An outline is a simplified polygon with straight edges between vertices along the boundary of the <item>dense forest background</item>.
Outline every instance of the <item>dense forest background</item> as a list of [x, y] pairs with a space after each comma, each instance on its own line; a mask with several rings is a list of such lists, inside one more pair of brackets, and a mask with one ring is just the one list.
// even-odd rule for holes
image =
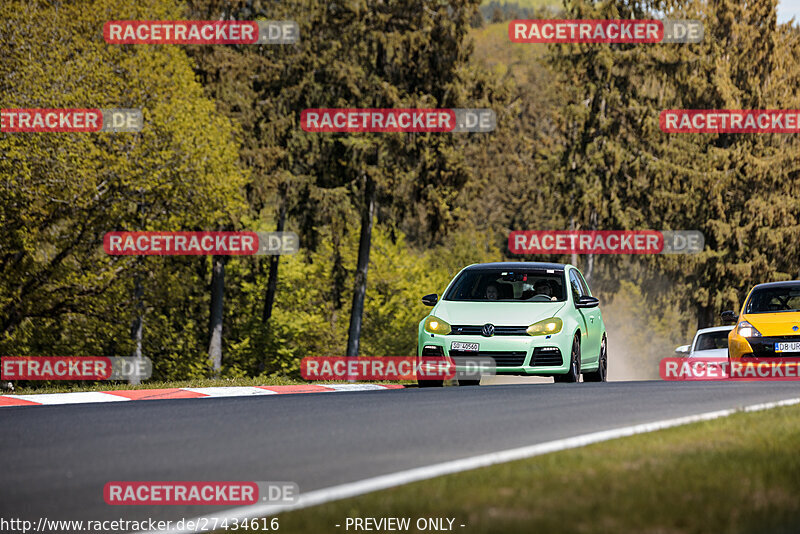
[[[775, 0], [651, 0], [480, 2], [476, 0], [286, 0], [127, 0], [46, 1], [8, 0], [0, 7], [0, 102], [3, 108], [142, 107], [145, 129], [137, 134], [0, 134], [0, 355], [149, 356], [157, 379], [297, 375], [300, 358], [313, 355], [406, 355], [415, 352], [417, 322], [428, 312], [419, 297], [442, 289], [457, 271], [469, 263], [521, 258], [507, 252], [508, 232], [529, 229], [647, 229], [700, 230], [705, 234], [706, 251], [693, 256], [581, 256], [576, 259], [602, 303], [608, 328], [611, 378], [655, 376], [658, 360], [689, 339], [695, 328], [717, 324], [720, 311], [737, 308], [749, 287], [758, 282], [800, 278], [800, 142], [796, 135], [663, 134], [657, 125], [661, 109], [800, 109], [800, 31], [777, 21]], [[507, 21], [517, 18], [698, 18], [705, 22], [705, 41], [691, 45], [514, 45], [507, 40]], [[102, 235], [111, 230], [230, 230], [295, 231], [302, 241], [299, 254], [280, 257], [108, 257], [102, 251]], [[499, 125], [492, 134], [313, 134], [299, 129], [300, 111], [320, 107], [406, 107], [493, 108]], [[101, 34], [107, 19], [296, 20], [300, 26], [300, 43], [275, 46], [106, 45]], [[362, 321], [354, 337], [352, 316], [363, 297]], [[535, 256], [529, 260], [571, 262], [567, 256]]]

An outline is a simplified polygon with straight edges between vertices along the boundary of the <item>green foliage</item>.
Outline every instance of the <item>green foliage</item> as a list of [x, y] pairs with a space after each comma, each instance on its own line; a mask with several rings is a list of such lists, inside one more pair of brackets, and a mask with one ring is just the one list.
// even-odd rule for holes
[[[553, 167], [554, 178], [570, 200], [560, 205], [563, 214], [580, 228], [701, 230], [706, 238], [706, 250], [697, 256], [659, 256], [633, 262], [620, 258], [597, 259], [599, 274], [613, 291], [623, 272], [635, 274], [649, 294], [697, 316], [699, 327], [715, 324], [721, 311], [739, 306], [746, 291], [755, 283], [798, 277], [800, 201], [792, 192], [798, 188], [798, 137], [786, 135], [738, 134], [664, 134], [659, 129], [658, 116], [665, 109], [798, 109], [800, 102], [792, 87], [796, 87], [799, 73], [797, 29], [777, 25], [774, 0], [760, 0], [744, 5], [735, 1], [700, 2], [692, 0], [589, 3], [578, 0], [568, 3], [570, 17], [599, 18], [645, 18], [664, 8], [668, 18], [704, 19], [706, 36], [700, 45], [576, 45], [553, 47], [551, 65], [561, 76], [567, 97], [559, 119], [566, 138], [560, 165]], [[660, 288], [665, 277], [670, 283]]]
[[[4, 55], [0, 65], [0, 100], [7, 108], [62, 107], [142, 107], [145, 127], [141, 133], [0, 134], [0, 219], [4, 230], [0, 236], [0, 353], [51, 355], [130, 355], [134, 347], [129, 328], [141, 304], [147, 331], [143, 353], [155, 360], [155, 376], [189, 376], [203, 371], [192, 355], [202, 351], [205, 313], [205, 258], [107, 257], [101, 248], [104, 233], [115, 230], [203, 230], [236, 220], [245, 206], [240, 191], [247, 177], [237, 164], [238, 150], [233, 125], [219, 114], [196, 81], [190, 61], [180, 48], [163, 46], [111, 46], [104, 43], [101, 30], [104, 21], [116, 19], [179, 18], [181, 11], [178, 3], [96, 0], [88, 4], [7, 2], [0, 9]], [[133, 299], [135, 279], [141, 279], [145, 294], [138, 302]]]
[[[295, 375], [301, 357], [344, 354], [367, 177], [377, 185], [378, 197], [361, 342], [363, 355], [401, 355], [413, 352], [417, 322], [427, 312], [419, 297], [442, 289], [456, 271], [472, 262], [504, 259], [510, 229], [701, 229], [708, 248], [699, 256], [611, 257], [578, 259], [607, 308], [612, 361], [617, 342], [631, 348], [635, 372], [651, 373], [653, 361], [686, 340], [693, 327], [713, 324], [719, 311], [738, 307], [745, 291], [756, 282], [800, 277], [800, 202], [797, 195], [800, 152], [796, 135], [663, 134], [657, 125], [660, 112], [667, 108], [799, 109], [798, 29], [776, 24], [775, 1], [696, 0], [566, 1], [564, 18], [646, 18], [654, 15], [705, 20], [706, 40], [695, 45], [530, 45], [508, 43], [506, 23], [475, 25], [480, 2], [465, 0], [367, 2], [174, 0], [93, 0], [79, 4], [14, 1], [0, 6], [0, 101], [3, 107], [142, 107], [146, 128], [139, 134], [0, 134], [0, 354], [131, 355], [135, 345], [129, 327], [139, 314], [144, 320], [143, 353], [153, 359], [159, 380], [207, 375], [210, 258], [108, 257], [101, 250], [102, 235], [111, 230], [194, 230], [232, 228], [270, 231], [282, 224], [301, 235], [301, 253], [280, 258], [275, 305], [270, 321], [262, 320], [270, 261], [264, 257], [234, 257], [226, 264], [223, 377]], [[496, 110], [499, 126], [492, 134], [310, 134], [299, 128], [300, 111], [318, 107], [484, 107]], [[106, 19], [294, 19], [301, 25], [300, 43], [280, 46], [198, 46], [106, 45], [100, 31]], [[540, 8], [549, 1], [520, 0], [499, 15], [505, 21], [514, 9]], [[523, 258], [570, 262], [566, 256]]]
[[[349, 315], [334, 305], [331, 264], [334, 254], [341, 254], [343, 265], [354, 265], [358, 247], [358, 236], [351, 232], [338, 244], [338, 253], [328, 235], [322, 235], [318, 249], [283, 257], [274, 315], [267, 328], [263, 327], [258, 311], [266, 282], [266, 277], [257, 277], [257, 284], [230, 288], [226, 324], [228, 344], [225, 359], [230, 376], [286, 374], [298, 377], [300, 359], [307, 356], [339, 356], [345, 354]], [[500, 251], [492, 246], [485, 235], [458, 233], [450, 247], [419, 252], [410, 247], [402, 234], [391, 235], [385, 229], [377, 228], [374, 233], [362, 335], [362, 354], [369, 356], [399, 356], [415, 354], [417, 325], [429, 310], [420, 301], [423, 295], [435, 292], [441, 293], [454, 275], [463, 267], [472, 263], [498, 261], [502, 258]], [[239, 258], [228, 263], [227, 276], [233, 280], [248, 279], [258, 264], [250, 258]], [[347, 270], [345, 285], [352, 285], [353, 271]]]

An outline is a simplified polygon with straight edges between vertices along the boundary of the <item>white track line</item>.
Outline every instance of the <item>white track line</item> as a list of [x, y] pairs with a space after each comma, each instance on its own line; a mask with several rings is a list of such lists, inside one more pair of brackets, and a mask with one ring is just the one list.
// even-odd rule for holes
[[111, 395], [101, 392], [72, 392], [70, 393], [40, 394], [24, 395], [9, 395], [8, 397], [20, 399], [38, 403], [38, 405], [82, 404], [87, 403], [116, 402], [125, 401], [129, 401], [130, 399], [115, 395]]
[[184, 391], [190, 391], [206, 395], [210, 397], [233, 397], [240, 396], [263, 395], [274, 395], [278, 394], [277, 392], [254, 387], [241, 386], [235, 387], [199, 387], [195, 388], [189, 387], [180, 389]]
[[683, 425], [727, 417], [739, 411], [752, 412], [800, 403], [800, 397], [748, 406], [741, 409], [727, 409], [596, 432], [518, 448], [475, 456], [407, 470], [321, 489], [301, 494], [297, 502], [289, 504], [259, 504], [234, 508], [183, 522], [208, 525], [206, 529], [179, 529], [149, 532], [145, 534], [191, 533], [215, 530], [215, 525], [221, 525], [224, 519], [231, 523], [235, 519], [240, 521], [251, 518], [271, 516], [281, 512], [305, 508], [440, 476], [575, 448], [609, 440], [641, 434]]
[[376, 390], [385, 389], [383, 386], [374, 384], [319, 384], [325, 387], [330, 388], [336, 391], [361, 391]]

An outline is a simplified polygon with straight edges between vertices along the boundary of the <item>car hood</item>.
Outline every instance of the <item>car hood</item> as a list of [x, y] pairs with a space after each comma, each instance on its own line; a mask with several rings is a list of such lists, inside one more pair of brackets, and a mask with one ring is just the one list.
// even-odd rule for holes
[[503, 326], [528, 326], [538, 321], [553, 317], [565, 306], [566, 302], [535, 302], [531, 303], [517, 302], [479, 302], [457, 301], [441, 301], [434, 312], [436, 316], [452, 325], [482, 325], [488, 323]]
[[[739, 321], [745, 320], [749, 322], [764, 336], [785, 336], [800, 335], [800, 312], [780, 312], [778, 313], [766, 313], [746, 314], [741, 317]], [[799, 327], [796, 332], [791, 328], [795, 326]]]

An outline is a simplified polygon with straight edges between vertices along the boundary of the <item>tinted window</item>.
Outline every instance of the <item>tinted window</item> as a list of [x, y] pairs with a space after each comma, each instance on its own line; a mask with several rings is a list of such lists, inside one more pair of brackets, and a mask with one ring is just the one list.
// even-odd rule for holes
[[591, 296], [591, 293], [585, 280], [583, 276], [579, 271], [575, 271], [576, 274], [581, 287], [582, 293], [580, 294], [584, 295]]
[[771, 313], [793, 311], [800, 311], [800, 285], [794, 285], [790, 286], [771, 287], [756, 289], [752, 292], [745, 309], [745, 313]]
[[552, 272], [523, 270], [513, 271], [498, 269], [475, 269], [462, 272], [444, 296], [443, 300], [460, 301], [470, 301], [541, 302], [564, 301], [566, 293], [564, 285], [564, 275], [563, 271]]
[[569, 275], [571, 286], [572, 286], [573, 300], [577, 302], [580, 296], [584, 295], [582, 286], [575, 270], [571, 270]]
[[728, 345], [728, 339], [729, 331], [723, 331], [711, 332], [699, 335], [695, 344], [694, 351], [699, 351], [717, 349], [727, 349]]

